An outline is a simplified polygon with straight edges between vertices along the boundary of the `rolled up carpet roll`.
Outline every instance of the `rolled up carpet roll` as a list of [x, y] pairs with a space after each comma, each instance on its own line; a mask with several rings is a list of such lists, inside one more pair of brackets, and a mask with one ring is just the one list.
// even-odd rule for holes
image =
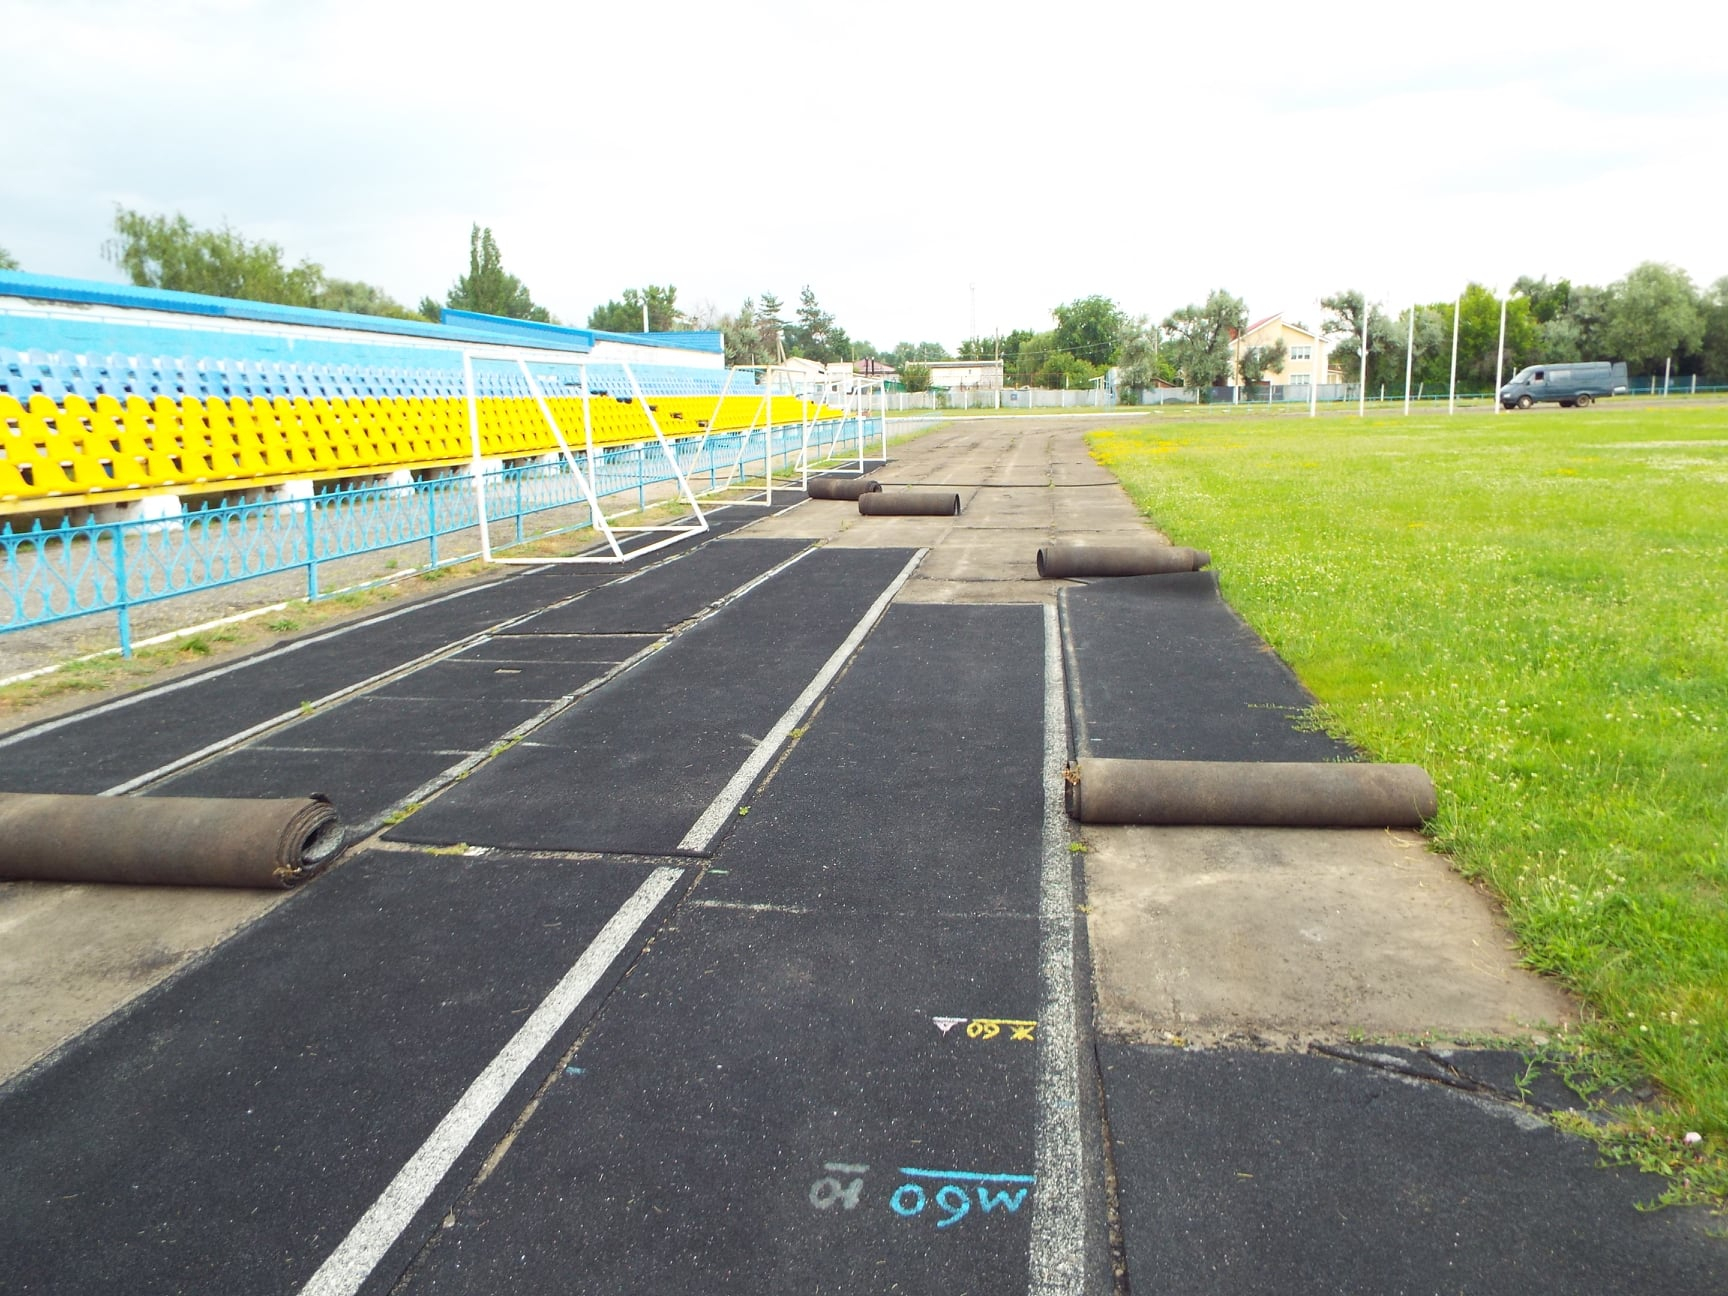
[[340, 852], [344, 835], [333, 808], [323, 796], [298, 799], [155, 798], [0, 793], [0, 879], [275, 888], [293, 887], [322, 871]]
[[818, 476], [810, 478], [807, 484], [807, 494], [810, 499], [856, 501], [861, 495], [882, 491], [880, 481], [867, 477], [844, 477]]
[[1418, 827], [1437, 812], [1436, 788], [1425, 771], [1416, 765], [1352, 763], [1212, 762], [1084, 758], [1065, 769], [1065, 804], [1070, 817], [1085, 824], [1329, 827]]
[[1048, 579], [1134, 576], [1198, 571], [1211, 563], [1210, 554], [1206, 551], [1146, 541], [1127, 544], [1095, 545], [1056, 541], [1037, 550], [1037, 567], [1040, 577]]
[[868, 516], [958, 516], [961, 510], [960, 497], [956, 492], [899, 490], [868, 493], [858, 496], [859, 513]]

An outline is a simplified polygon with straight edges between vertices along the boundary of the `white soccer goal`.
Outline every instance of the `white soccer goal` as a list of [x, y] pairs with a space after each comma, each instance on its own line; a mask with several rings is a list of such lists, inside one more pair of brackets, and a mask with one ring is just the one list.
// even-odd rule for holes
[[[567, 437], [526, 360], [518, 356], [471, 349], [463, 352], [464, 379], [472, 455], [471, 462], [483, 561], [500, 565], [589, 564], [617, 563], [667, 547], [681, 539], [710, 531], [709, 523], [633, 371], [628, 363], [609, 361], [607, 367], [621, 369], [628, 381], [634, 403], [642, 410], [676, 485], [675, 498], [687, 505], [695, 520], [658, 525], [614, 525], [596, 488], [599, 461], [594, 444], [588, 364], [576, 364], [582, 409], [584, 465], [579, 463]], [[604, 539], [603, 551], [564, 557], [498, 557], [493, 551], [487, 507], [485, 458], [482, 452], [474, 361], [478, 359], [515, 364], [558, 446], [558, 452], [588, 507], [593, 526]], [[624, 543], [646, 537], [647, 543]], [[638, 452], [647, 454], [645, 442]]]

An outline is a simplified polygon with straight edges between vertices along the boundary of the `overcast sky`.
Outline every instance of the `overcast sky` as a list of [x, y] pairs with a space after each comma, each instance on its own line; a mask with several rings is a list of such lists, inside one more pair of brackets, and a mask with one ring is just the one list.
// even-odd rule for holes
[[1703, 285], [1727, 274], [1728, 8], [1696, 0], [1643, 9], [1588, 3], [1145, 3], [770, 2], [384, 3], [373, 0], [2, 0], [4, 160], [0, 167], [0, 241], [29, 271], [117, 281], [101, 252], [117, 204], [232, 227], [414, 304], [464, 272], [470, 223], [487, 224], [535, 299], [572, 324], [629, 286], [672, 282], [685, 309], [776, 292], [791, 306], [806, 283], [852, 335], [879, 345], [1048, 326], [1050, 306], [1096, 292], [1156, 318], [1221, 286], [1246, 299], [1255, 317], [1281, 310], [1312, 325], [1319, 296], [1351, 286], [1391, 305], [1450, 298], [1467, 280], [1502, 284], [1523, 273], [1605, 284], [1646, 259], [1676, 263]]

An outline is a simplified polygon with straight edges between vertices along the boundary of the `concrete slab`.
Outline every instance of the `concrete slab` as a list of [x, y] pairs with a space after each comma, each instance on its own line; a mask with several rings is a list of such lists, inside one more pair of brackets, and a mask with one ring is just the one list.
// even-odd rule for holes
[[1036, 567], [1036, 551], [1048, 538], [1042, 530], [1001, 528], [980, 536], [955, 533], [935, 548], [920, 566], [919, 577], [932, 580], [1013, 581], [1041, 584]]
[[1255, 1039], [1274, 1044], [1342, 1038], [1356, 1029], [1376, 1036], [1433, 1033], [1456, 1037], [1515, 1035], [1578, 1020], [1575, 1006], [1556, 985], [1521, 968], [1494, 903], [1458, 876], [1414, 834], [1359, 830], [1092, 827], [1085, 830], [1090, 935], [1097, 982], [1099, 1033], [1131, 1041], [1164, 1042], [1172, 1035], [1197, 1043]]
[[0, 1083], [19, 1073], [160, 980], [178, 970], [281, 901], [288, 893], [209, 888], [164, 888], [19, 882], [0, 884], [0, 984], [7, 992], [0, 996]]

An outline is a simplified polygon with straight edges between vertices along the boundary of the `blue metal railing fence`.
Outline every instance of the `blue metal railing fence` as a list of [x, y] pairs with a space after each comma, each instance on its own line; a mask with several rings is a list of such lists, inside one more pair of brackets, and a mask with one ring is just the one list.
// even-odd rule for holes
[[[438, 540], [479, 526], [474, 479], [464, 474], [394, 485], [334, 489], [305, 498], [216, 505], [168, 519], [0, 527], [0, 634], [107, 612], [116, 615], [121, 653], [132, 654], [132, 608], [274, 574], [304, 569], [308, 599], [320, 598], [320, 564], [415, 543], [429, 545], [428, 567], [436, 568], [478, 556], [443, 552]], [[494, 470], [483, 475], [487, 517], [497, 548], [589, 527], [594, 521], [567, 466], [556, 460]], [[697, 495], [725, 486], [736, 474], [746, 481], [792, 465], [805, 447], [803, 428], [794, 425], [765, 430], [684, 438], [671, 443], [681, 470]], [[594, 458], [594, 492], [604, 501], [635, 494], [635, 509], [647, 508], [649, 490], [674, 479], [658, 442], [608, 448]], [[860, 420], [848, 418], [813, 423], [808, 450], [813, 462], [856, 454]], [[581, 510], [578, 520], [529, 535], [528, 518], [572, 506]], [[880, 444], [881, 420], [866, 417], [862, 436], [867, 447]]]

